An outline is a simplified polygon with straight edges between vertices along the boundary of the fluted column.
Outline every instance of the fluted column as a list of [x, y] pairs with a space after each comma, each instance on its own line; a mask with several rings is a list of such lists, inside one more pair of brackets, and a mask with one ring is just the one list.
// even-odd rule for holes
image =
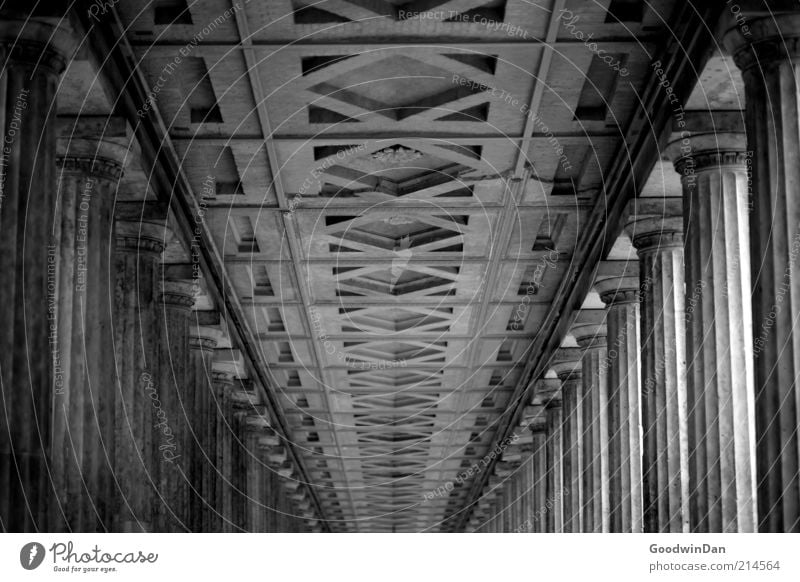
[[211, 531], [220, 532], [232, 532], [232, 488], [233, 472], [232, 457], [233, 435], [230, 423], [233, 417], [233, 409], [231, 396], [234, 386], [234, 375], [230, 371], [214, 369], [213, 376], [214, 395], [216, 400], [213, 409], [214, 417], [216, 461], [215, 480], [215, 502], [214, 523]]
[[111, 269], [115, 243], [113, 213], [113, 204], [127, 149], [125, 145], [103, 140], [73, 138], [64, 144], [57, 160], [59, 171], [58, 192], [59, 218], [57, 241], [59, 260], [57, 345], [60, 361], [59, 388], [56, 392], [53, 409], [53, 478], [59, 502], [52, 527], [60, 531], [93, 532], [110, 531], [118, 512], [115, 470], [115, 373], [113, 344], [111, 292], [115, 275]]
[[513, 470], [511, 470], [506, 482], [507, 500], [507, 522], [506, 531], [511, 532], [515, 531], [518, 524], [517, 505], [517, 480]]
[[265, 500], [263, 496], [265, 481], [264, 477], [265, 463], [261, 458], [258, 440], [263, 428], [259, 423], [260, 419], [256, 418], [251, 421], [252, 416], [246, 419], [247, 428], [245, 432], [246, 458], [246, 532], [266, 532], [266, 525], [264, 511]]
[[0, 75], [0, 140], [0, 291], [0, 430], [0, 527], [9, 532], [42, 531], [51, 528], [49, 513], [57, 513], [50, 475], [50, 456], [53, 439], [51, 410], [62, 386], [58, 376], [61, 359], [57, 346], [58, 298], [57, 242], [55, 238], [56, 166], [55, 94], [59, 75], [64, 71], [73, 43], [71, 30], [35, 19], [20, 20], [5, 14], [0, 26], [0, 53], [3, 64]]
[[637, 200], [631, 221], [627, 227], [639, 257], [641, 332], [641, 365], [643, 512], [643, 531], [648, 532], [688, 532], [688, 508], [689, 490], [688, 467], [688, 437], [686, 393], [686, 339], [684, 282], [682, 201], [677, 196], [652, 200]]
[[498, 533], [499, 531], [497, 526], [498, 520], [495, 501], [496, 493], [492, 491], [488, 491], [483, 495], [485, 495], [487, 510], [487, 522], [486, 520], [487, 533]]
[[[164, 226], [165, 210], [151, 204], [122, 203], [118, 205], [116, 226], [114, 310], [113, 323], [117, 386], [116, 390], [115, 425], [116, 478], [120, 489], [121, 500], [116, 530], [124, 532], [153, 531], [155, 510], [157, 506], [156, 490], [160, 455], [154, 446], [154, 434], [165, 413], [161, 402], [159, 367], [160, 337], [157, 305], [159, 273], [159, 262], [165, 246], [166, 231]], [[147, 220], [137, 220], [142, 215]]]
[[499, 494], [498, 498], [500, 501], [498, 511], [500, 518], [500, 532], [507, 533], [510, 531], [511, 523], [510, 514], [511, 516], [510, 505], [510, 483], [508, 479], [504, 479], [499, 486]]
[[[629, 262], [613, 261], [603, 263], [597, 278], [596, 287], [603, 302], [608, 305], [607, 334], [608, 407], [610, 531], [640, 533], [642, 529], [642, 506], [640, 389], [639, 298], [638, 261]], [[610, 277], [605, 271], [618, 271]]]
[[189, 390], [187, 408], [189, 434], [191, 435], [191, 448], [187, 451], [189, 458], [190, 512], [190, 530], [197, 532], [207, 532], [213, 529], [213, 509], [215, 502], [216, 428], [215, 408], [212, 393], [212, 361], [215, 348], [221, 336], [221, 331], [215, 327], [191, 325], [189, 340], [190, 345]]
[[[281, 517], [279, 506], [283, 496], [281, 484], [282, 479], [273, 467], [268, 462], [270, 448], [281, 442], [273, 432], [267, 431], [259, 439], [259, 447], [261, 452], [262, 492], [262, 510], [265, 532], [281, 532], [280, 523]], [[290, 486], [299, 487], [299, 483], [295, 481], [289, 481]]]
[[582, 372], [581, 353], [578, 348], [559, 348], [554, 355], [552, 368], [561, 382], [562, 406], [562, 450], [563, 454], [562, 465], [564, 494], [562, 503], [563, 519], [563, 529], [565, 533], [578, 533], [582, 531], [582, 431], [583, 421], [581, 404], [582, 382]]
[[776, 11], [773, 15], [748, 15], [749, 35], [734, 27], [726, 36], [725, 41], [744, 77], [748, 149], [752, 152], [752, 212], [750, 216], [750, 239], [754, 328], [755, 408], [758, 508], [758, 530], [765, 532], [800, 532], [800, 339], [797, 328], [800, 312], [800, 203], [798, 194], [800, 179], [800, 103], [798, 99], [800, 71], [800, 12], [781, 13]]
[[532, 501], [532, 512], [534, 516], [532, 532], [537, 533], [544, 533], [546, 530], [546, 518], [542, 512], [546, 506], [547, 496], [547, 450], [546, 425], [542, 422], [538, 422], [531, 427], [533, 448], [532, 457], [533, 472]]
[[247, 415], [252, 409], [252, 404], [241, 399], [234, 399], [233, 406], [233, 412], [231, 424], [232, 434], [231, 450], [228, 452], [231, 456], [231, 521], [229, 525], [232, 532], [246, 532], [247, 524], [247, 497], [248, 451], [246, 447]]
[[747, 210], [747, 157], [744, 134], [718, 132], [692, 135], [672, 145], [672, 154], [683, 184], [685, 236], [685, 263], [687, 304], [688, 370], [687, 394], [689, 453], [690, 530], [697, 532], [746, 532], [755, 530], [752, 337]]
[[515, 531], [518, 524], [517, 505], [517, 478], [512, 468], [509, 472], [506, 483], [507, 497], [507, 512], [508, 516], [507, 521], [507, 531], [511, 532]]
[[561, 394], [552, 397], [545, 406], [546, 426], [546, 459], [547, 466], [546, 499], [546, 533], [563, 533], [563, 517], [562, 504], [563, 500], [562, 449], [562, 411]]
[[531, 469], [532, 465], [531, 450], [530, 442], [520, 446], [520, 451], [521, 461], [519, 469], [520, 481], [520, 494], [521, 498], [520, 507], [521, 514], [520, 533], [526, 533], [532, 531], [532, 522], [534, 509], [531, 504], [532, 473]]
[[183, 532], [190, 529], [190, 488], [189, 477], [192, 442], [189, 421], [191, 406], [189, 336], [191, 308], [194, 303], [195, 287], [189, 280], [165, 278], [170, 267], [165, 266], [161, 287], [159, 314], [161, 329], [160, 379], [159, 384], [165, 419], [155, 428], [154, 445], [159, 456], [159, 485], [158, 532]]
[[587, 325], [577, 325], [573, 327], [573, 334], [582, 352], [582, 389], [581, 400], [582, 416], [584, 421], [582, 429], [582, 452], [583, 532], [608, 532], [610, 528], [609, 502], [608, 441], [607, 356], [606, 325], [595, 321], [605, 321], [605, 313], [601, 310], [583, 310], [579, 317], [591, 314], [595, 322]]

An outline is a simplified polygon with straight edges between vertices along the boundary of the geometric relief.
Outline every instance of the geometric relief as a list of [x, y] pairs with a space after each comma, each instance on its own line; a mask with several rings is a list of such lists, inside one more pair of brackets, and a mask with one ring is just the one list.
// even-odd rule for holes
[[342, 253], [374, 252], [394, 255], [393, 259], [399, 263], [408, 262], [413, 256], [428, 252], [463, 252], [463, 236], [469, 221], [469, 215], [398, 215], [381, 218], [366, 216], [327, 216], [325, 234], [334, 241], [329, 244], [329, 251]]
[[[449, 113], [488, 101], [488, 96], [480, 83], [460, 84], [452, 82], [453, 68], [470, 68], [483, 79], [488, 79], [486, 67], [481, 67], [486, 58], [475, 66], [471, 63], [458, 62], [448, 55], [427, 53], [416, 58], [415, 51], [409, 50], [402, 54], [392, 51], [372, 51], [368, 54], [340, 55], [333, 57], [305, 57], [303, 64], [303, 80], [298, 84], [314, 95], [306, 101], [355, 119], [369, 120], [374, 118], [400, 122], [412, 118], [430, 121]], [[416, 78], [425, 82], [415, 82]]]
[[453, 308], [437, 307], [428, 308], [412, 306], [406, 307], [384, 306], [377, 308], [351, 307], [339, 308], [339, 313], [344, 316], [341, 326], [341, 332], [383, 333], [414, 332], [447, 332], [450, 328], [450, 323], [453, 316]]
[[442, 144], [417, 140], [398, 140], [379, 146], [374, 150], [362, 154], [358, 146], [323, 147], [315, 148], [315, 159], [323, 161], [316, 171], [320, 181], [320, 196], [330, 198], [350, 198], [355, 197], [387, 200], [408, 197], [418, 200], [434, 200], [444, 198], [464, 199], [474, 197], [474, 181], [476, 177], [482, 177], [487, 173], [482, 161], [482, 146]]
[[445, 363], [447, 341], [441, 341], [428, 342], [420, 341], [347, 341], [343, 345], [348, 357], [348, 361], [355, 362], [388, 362], [406, 365], [421, 363]]
[[338, 282], [336, 293], [338, 297], [367, 296], [378, 296], [382, 295], [411, 297], [422, 296], [447, 296], [456, 294], [456, 281], [460, 268], [454, 267], [432, 265], [401, 269], [397, 267], [388, 268], [376, 266], [372, 267], [334, 268], [334, 274]]

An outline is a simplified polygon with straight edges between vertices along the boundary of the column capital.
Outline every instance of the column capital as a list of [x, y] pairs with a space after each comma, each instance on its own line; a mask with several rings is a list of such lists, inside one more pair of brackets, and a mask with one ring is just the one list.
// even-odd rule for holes
[[723, 44], [732, 55], [737, 66], [746, 74], [755, 67], [756, 71], [773, 66], [782, 61], [800, 59], [800, 12], [792, 11], [781, 13], [767, 14], [756, 12], [749, 14], [743, 11], [746, 17], [746, 26], [735, 26], [726, 31], [723, 37]]
[[247, 372], [243, 355], [238, 349], [228, 348], [216, 349], [214, 355], [211, 369], [215, 372], [227, 374], [233, 379], [247, 378]]
[[265, 451], [272, 448], [279, 446], [282, 444], [280, 437], [271, 430], [265, 430], [259, 437], [257, 443], [258, 447]]
[[581, 350], [576, 347], [562, 347], [555, 350], [551, 359], [550, 369], [556, 374], [562, 383], [572, 380], [580, 380], [582, 372], [582, 357]]
[[534, 403], [544, 405], [548, 408], [553, 400], [558, 400], [560, 404], [561, 381], [556, 378], [540, 378], [533, 383], [533, 395]]
[[532, 405], [530, 406], [526, 406], [523, 412], [523, 419], [522, 417], [523, 426], [529, 427], [531, 431], [544, 430], [545, 415], [544, 417], [544, 407], [540, 405]]
[[238, 388], [234, 385], [230, 392], [230, 401], [236, 411], [235, 414], [242, 416], [246, 416], [247, 412], [260, 404], [260, 397], [256, 394]]
[[216, 368], [216, 363], [212, 365], [211, 379], [213, 383], [222, 387], [233, 387], [235, 377], [233, 373], [225, 370], [221, 370]]
[[197, 325], [191, 325], [189, 335], [189, 342], [190, 348], [212, 352], [220, 342], [224, 334], [222, 330], [216, 327]]
[[123, 221], [117, 220], [115, 223], [115, 228], [116, 250], [122, 252], [126, 251], [135, 252], [145, 252], [160, 255], [165, 249], [166, 230], [164, 226], [151, 223]]
[[603, 326], [598, 326], [596, 331], [586, 335], [587, 336], [576, 337], [579, 346], [582, 350], [586, 350], [598, 348], [603, 348], [607, 347], [607, 340], [606, 336], [607, 332], [607, 328], [604, 324]]
[[271, 427], [268, 417], [266, 415], [266, 409], [263, 407], [257, 407], [256, 411], [260, 408], [264, 408], [263, 413], [260, 410], [258, 414], [247, 414], [244, 419], [246, 429], [255, 433], [259, 436], [267, 429]]
[[571, 332], [582, 351], [594, 348], [601, 348], [606, 346], [606, 338], [607, 332], [606, 319], [607, 313], [605, 309], [581, 309], [576, 319], [571, 328]]
[[[546, 422], [546, 417], [542, 414], [541, 418], [537, 418], [535, 421], [527, 426], [534, 435], [538, 435], [540, 434], [544, 436], [547, 427]], [[535, 449], [535, 443], [534, 446]]]
[[63, 72], [78, 45], [73, 31], [66, 23], [66, 19], [56, 18], [31, 18], [25, 19], [4, 13], [0, 26], [0, 47], [11, 54], [7, 57], [11, 66], [20, 65], [35, 69], [40, 67], [54, 74], [59, 74]]
[[195, 289], [192, 282], [183, 280], [162, 280], [160, 283], [160, 300], [169, 306], [184, 309], [188, 311], [194, 305], [195, 299]]
[[710, 133], [688, 133], [681, 139], [669, 143], [664, 153], [672, 160], [676, 170], [681, 176], [684, 181], [694, 176], [694, 172], [726, 166], [745, 166], [750, 155], [747, 151], [747, 145], [746, 134], [742, 132], [715, 132]]
[[77, 117], [59, 117], [56, 164], [64, 172], [78, 173], [117, 181], [123, 176], [124, 168], [130, 158], [131, 134], [125, 120], [119, 117], [97, 116], [79, 116]]
[[607, 305], [630, 303], [638, 303], [639, 281], [638, 261], [602, 261], [595, 279], [594, 287], [603, 302]]
[[116, 202], [115, 209], [116, 247], [117, 251], [163, 253], [168, 239], [167, 214], [168, 210], [165, 205], [153, 202], [137, 201], [135, 202]]
[[625, 229], [630, 237], [635, 248], [641, 253], [655, 249], [679, 247], [683, 247], [683, 202], [682, 197], [665, 197], [661, 198], [640, 198], [633, 201], [630, 207], [629, 217]]

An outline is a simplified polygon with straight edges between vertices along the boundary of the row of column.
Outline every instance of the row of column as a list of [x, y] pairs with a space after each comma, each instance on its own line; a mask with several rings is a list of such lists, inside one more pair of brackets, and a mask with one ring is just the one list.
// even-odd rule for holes
[[122, 121], [111, 118], [104, 124], [78, 119], [64, 132], [70, 139], [58, 139], [55, 115], [56, 86], [70, 52], [70, 32], [46, 22], [10, 20], [0, 23], [0, 44], [4, 65], [0, 74], [0, 129], [3, 133], [0, 161], [0, 302], [0, 378], [2, 393], [0, 409], [0, 531], [38, 531], [305, 531], [314, 515], [306, 488], [299, 491], [295, 477], [268, 459], [275, 442], [259, 442], [269, 433], [265, 410], [257, 408], [258, 395], [230, 371], [216, 365], [215, 349], [223, 333], [219, 313], [193, 310], [199, 285], [190, 265], [165, 264], [165, 249], [170, 238], [168, 209], [155, 202], [117, 202], [117, 189], [132, 144]]
[[755, 531], [752, 353], [746, 221], [747, 174], [743, 134], [712, 143], [705, 135], [693, 135], [674, 147], [676, 169], [683, 175], [683, 196], [636, 200], [631, 209], [627, 227], [637, 254], [632, 260], [603, 262], [596, 276], [595, 289], [606, 308], [581, 309], [570, 331], [579, 348], [560, 349], [554, 356], [552, 369], [562, 381], [562, 425], [549, 429], [548, 438], [560, 438], [563, 444], [560, 462], [564, 483], [570, 486], [571, 499], [562, 505], [566, 531], [607, 532]]
[[[626, 227], [638, 256], [632, 261], [601, 265], [595, 287], [607, 309], [582, 309], [572, 330], [579, 347], [558, 350], [552, 367], [562, 382], [562, 423], [544, 428], [544, 440], [561, 438], [561, 477], [569, 495], [562, 499], [563, 528], [549, 527], [545, 531], [622, 532], [795, 532], [800, 531], [800, 396], [800, 340], [795, 339], [800, 318], [800, 279], [796, 276], [800, 251], [800, 202], [795, 194], [800, 180], [800, 65], [800, 14], [793, 12], [766, 18], [751, 14], [747, 37], [736, 27], [724, 39], [743, 75], [746, 95], [745, 123], [740, 126], [712, 113], [686, 115], [676, 120], [677, 140], [666, 150], [681, 178], [682, 192], [634, 201]], [[473, 526], [499, 532], [495, 513], [503, 509], [496, 504], [473, 515]], [[533, 475], [534, 481], [555, 468], [550, 460]], [[543, 455], [535, 446], [530, 455], [534, 468]], [[534, 485], [531, 500], [543, 502]]]

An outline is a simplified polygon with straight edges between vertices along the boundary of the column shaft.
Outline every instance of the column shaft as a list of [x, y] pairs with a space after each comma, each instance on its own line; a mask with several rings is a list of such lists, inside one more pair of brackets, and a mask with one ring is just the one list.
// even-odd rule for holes
[[608, 339], [608, 375], [609, 471], [610, 531], [615, 532], [642, 532], [642, 494], [641, 481], [640, 416], [639, 310], [637, 290], [616, 288], [601, 297], [609, 306], [607, 321]]
[[562, 387], [562, 420], [563, 480], [564, 492], [563, 511], [564, 533], [578, 533], [582, 531], [582, 520], [581, 469], [583, 461], [581, 452], [582, 448], [582, 429], [583, 423], [582, 410], [580, 403], [580, 396], [582, 389], [582, 381], [580, 372], [576, 371], [561, 375]]
[[159, 483], [158, 532], [184, 532], [190, 529], [190, 487], [189, 478], [192, 438], [189, 423], [191, 404], [189, 337], [191, 307], [194, 303], [193, 286], [189, 283], [174, 281], [163, 281], [159, 310], [159, 318], [161, 326], [161, 350], [159, 368], [160, 375], [158, 389], [165, 417], [155, 426], [154, 444], [159, 460]]
[[259, 454], [258, 435], [254, 430], [247, 430], [246, 435], [246, 462], [247, 466], [246, 485], [246, 513], [247, 521], [245, 529], [250, 533], [265, 532], [264, 513], [264, 500], [263, 496], [264, 484], [263, 476], [265, 465]]
[[635, 223], [630, 228], [634, 244], [638, 250], [640, 265], [641, 365], [643, 512], [643, 531], [648, 532], [682, 532], [688, 529], [688, 436], [686, 398], [686, 344], [682, 218], [669, 218], [666, 223], [660, 217], [654, 222]]
[[158, 413], [164, 414], [158, 394], [160, 338], [157, 308], [159, 261], [164, 248], [164, 228], [150, 223], [118, 221], [116, 226], [114, 334], [115, 358], [118, 383], [115, 410], [116, 440], [116, 477], [120, 488], [121, 500], [117, 530], [124, 532], [153, 531], [158, 477], [159, 456], [154, 446], [154, 425], [161, 421]]
[[546, 507], [546, 531], [550, 533], [563, 533], [563, 517], [562, 504], [563, 500], [562, 449], [562, 406], [560, 400], [551, 400], [546, 407], [546, 454], [547, 460]]
[[581, 405], [584, 422], [582, 439], [583, 445], [582, 489], [583, 493], [583, 532], [608, 532], [610, 526], [608, 476], [608, 418], [606, 348], [605, 329], [595, 335], [577, 339], [583, 351], [582, 364], [582, 386]]
[[4, 143], [0, 161], [0, 255], [0, 342], [0, 485], [0, 528], [8, 532], [42, 531], [50, 528], [49, 510], [56, 501], [52, 493], [49, 458], [52, 445], [51, 412], [59, 381], [60, 358], [57, 345], [58, 292], [54, 222], [56, 183], [56, 165], [55, 98], [58, 76], [65, 69], [67, 32], [48, 24], [31, 19], [23, 21], [9, 17], [0, 24], [0, 56], [4, 65], [0, 73], [0, 129]]
[[61, 531], [92, 532], [110, 531], [119, 512], [115, 468], [115, 400], [116, 372], [114, 364], [111, 293], [114, 277], [111, 269], [114, 252], [113, 202], [125, 150], [117, 147], [119, 160], [102, 157], [106, 153], [103, 142], [78, 139], [70, 141], [68, 154], [59, 157], [59, 283], [58, 350], [61, 363], [60, 387], [56, 390], [53, 411], [53, 473], [59, 504], [54, 520], [54, 528]]
[[800, 180], [800, 104], [797, 99], [800, 84], [800, 13], [792, 12], [759, 19], [757, 15], [748, 19], [750, 34], [745, 37], [739, 29], [731, 29], [725, 40], [743, 74], [745, 89], [747, 141], [752, 155], [752, 213], [750, 217], [750, 235], [754, 336], [756, 466], [758, 530], [765, 532], [800, 532], [800, 339], [797, 330], [800, 313], [800, 204], [797, 193]]
[[533, 464], [533, 490], [532, 503], [533, 507], [532, 512], [533, 532], [538, 533], [544, 533], [546, 530], [546, 519], [545, 512], [547, 497], [547, 441], [544, 426], [540, 426], [533, 429], [533, 451], [532, 456]]
[[228, 374], [220, 373], [215, 375], [215, 393], [217, 400], [217, 407], [215, 407], [216, 421], [216, 464], [217, 468], [216, 491], [216, 531], [228, 533], [234, 531], [233, 524], [233, 472], [234, 468], [233, 457], [234, 433], [234, 411], [231, 396], [233, 388], [233, 377]]
[[676, 169], [682, 174], [686, 244], [685, 268], [687, 301], [688, 369], [687, 395], [689, 450], [690, 529], [697, 532], [716, 532], [755, 531], [753, 424], [752, 318], [749, 293], [750, 285], [747, 222], [747, 174], [744, 136], [740, 134], [715, 134], [690, 138], [691, 154], [676, 161]]
[[191, 438], [191, 446], [188, 451], [189, 457], [190, 511], [190, 531], [209, 532], [213, 526], [213, 510], [215, 503], [214, 487], [216, 466], [215, 457], [216, 453], [215, 438], [216, 421], [212, 396], [212, 361], [213, 351], [217, 343], [216, 338], [210, 334], [211, 330], [201, 328], [192, 330], [190, 337], [189, 397], [188, 427]]

